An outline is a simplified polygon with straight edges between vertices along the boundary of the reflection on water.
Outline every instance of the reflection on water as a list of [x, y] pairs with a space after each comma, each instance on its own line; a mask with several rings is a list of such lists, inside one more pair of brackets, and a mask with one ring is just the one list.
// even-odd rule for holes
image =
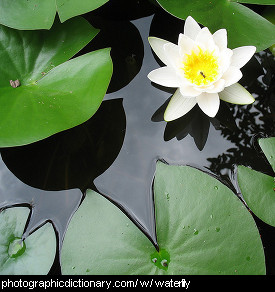
[[[99, 110], [94, 117], [84, 124], [29, 146], [2, 149], [2, 155], [0, 179], [0, 207], [21, 203], [32, 203], [36, 211], [31, 219], [31, 226], [37, 226], [42, 219], [49, 219], [64, 227], [69, 217], [81, 201], [82, 195], [76, 188], [84, 192], [88, 188], [94, 188], [119, 206], [148, 236], [156, 244], [152, 186], [155, 170], [156, 159], [165, 159], [168, 163], [194, 165], [204, 170], [208, 169], [226, 182], [232, 183], [232, 188], [237, 187], [233, 169], [236, 164], [244, 164], [267, 173], [271, 173], [270, 167], [259, 151], [256, 141], [257, 136], [274, 136], [274, 60], [266, 51], [260, 54], [243, 69], [244, 77], [241, 82], [255, 95], [256, 101], [253, 105], [245, 106], [232, 105], [222, 102], [217, 116], [212, 119], [207, 117], [196, 107], [184, 117], [168, 124], [163, 121], [162, 113], [172, 92], [156, 86], [149, 81], [147, 74], [161, 64], [151, 50], [147, 40], [149, 35], [161, 37], [176, 42], [176, 36], [182, 31], [183, 21], [173, 18], [164, 12], [138, 19], [132, 16], [133, 21], [110, 19], [106, 10], [103, 16], [109, 18], [106, 24], [103, 17], [97, 19], [88, 14], [86, 19], [93, 19], [103, 30], [103, 38], [98, 37], [93, 47], [92, 43], [82, 51], [106, 46], [105, 39], [124, 24], [135, 36], [135, 40], [123, 29], [123, 38], [119, 42], [114, 39], [109, 41], [112, 46], [115, 70], [109, 90]], [[128, 78], [126, 72], [130, 65], [133, 74]], [[125, 46], [131, 41], [135, 45]], [[124, 81], [118, 82], [121, 77]]]
[[[248, 90], [253, 93], [256, 100], [253, 104], [245, 107], [230, 105], [230, 120], [235, 121], [236, 125], [233, 129], [225, 126], [220, 127], [220, 135], [232, 143], [232, 147], [223, 152], [219, 155], [208, 159], [212, 164], [208, 167], [217, 174], [223, 174], [225, 169], [229, 169], [238, 164], [246, 165], [273, 176], [271, 167], [262, 153], [257, 141], [258, 138], [275, 136], [275, 86], [275, 64], [274, 57], [267, 52], [262, 52], [256, 56], [253, 62], [243, 69], [244, 74], [244, 78], [240, 81], [244, 86], [248, 86]], [[256, 58], [261, 62], [262, 66], [258, 63], [256, 67]]]

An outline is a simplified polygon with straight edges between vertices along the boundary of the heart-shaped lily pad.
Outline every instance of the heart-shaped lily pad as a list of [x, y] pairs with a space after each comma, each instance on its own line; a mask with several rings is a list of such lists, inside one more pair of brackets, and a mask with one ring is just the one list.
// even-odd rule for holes
[[[266, 174], [259, 172], [244, 166], [238, 166], [238, 181], [240, 189], [245, 201], [254, 214], [269, 225], [275, 226], [275, 178]], [[275, 172], [275, 136], [270, 138], [265, 138], [259, 139], [259, 144], [267, 158], [273, 169]]]
[[210, 175], [196, 169], [186, 166], [170, 166], [158, 161], [154, 187], [154, 195], [156, 214], [156, 227], [159, 250], [156, 250], [149, 240], [127, 217], [124, 213], [109, 201], [93, 191], [88, 191], [83, 202], [72, 218], [65, 236], [61, 253], [61, 265], [63, 274], [149, 274], [244, 274], [265, 274], [265, 262], [263, 249], [258, 231], [252, 217], [246, 208], [231, 190]]
[[55, 16], [57, 11], [61, 22], [63, 22], [70, 18], [93, 10], [99, 7], [109, 0], [83, 0], [79, 1], [71, 0], [48, 0], [44, 1], [38, 0], [13, 0], [12, 2], [9, 0], [0, 0], [0, 23], [13, 28], [18, 29], [24, 30], [39, 29], [50, 29], [54, 21]]
[[29, 208], [25, 207], [12, 207], [4, 210], [0, 212], [0, 275], [44, 275], [48, 273], [53, 263], [56, 252], [56, 238], [54, 230], [50, 223], [45, 224], [27, 237], [26, 239], [22, 240], [23, 231], [30, 212]]
[[110, 49], [104, 49], [88, 53], [79, 57], [67, 61], [88, 43], [98, 32], [84, 18], [79, 17], [68, 21], [63, 24], [56, 22], [51, 31], [19, 31], [0, 25], [0, 56], [1, 60], [0, 75], [0, 147], [4, 147], [28, 144], [45, 138], [63, 130], [79, 125], [89, 119], [97, 110], [106, 92], [112, 73], [112, 62], [109, 53]]
[[[197, 1], [189, 0], [157, 0], [162, 7], [170, 13], [179, 18], [185, 19], [190, 15], [198, 22], [208, 27], [211, 31], [213, 33], [219, 29], [223, 28], [227, 29], [229, 45], [231, 49], [241, 46], [248, 45], [252, 45], [256, 46], [258, 51], [266, 49], [275, 43], [275, 26], [264, 18], [247, 7], [241, 4], [234, 2], [255, 2], [261, 2], [260, 0], [254, 1], [239, 1], [217, 0], [207, 1], [201, 0]], [[266, 1], [262, 4], [267, 4], [273, 1], [273, 0]]]

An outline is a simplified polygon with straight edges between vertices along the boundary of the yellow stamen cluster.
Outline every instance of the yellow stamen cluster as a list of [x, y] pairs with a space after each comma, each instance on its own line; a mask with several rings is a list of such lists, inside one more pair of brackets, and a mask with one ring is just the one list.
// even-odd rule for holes
[[202, 50], [199, 46], [197, 51], [193, 50], [190, 54], [186, 54], [183, 63], [183, 70], [185, 78], [195, 85], [200, 86], [208, 85], [217, 79], [219, 72], [219, 65], [217, 56], [214, 55], [214, 53], [207, 50]]

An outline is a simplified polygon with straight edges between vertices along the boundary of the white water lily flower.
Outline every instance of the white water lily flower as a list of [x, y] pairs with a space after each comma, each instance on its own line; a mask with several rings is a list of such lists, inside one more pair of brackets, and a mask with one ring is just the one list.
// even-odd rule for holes
[[184, 30], [184, 34], [180, 33], [177, 45], [162, 39], [154, 37], [149, 37], [149, 43], [156, 54], [159, 58], [166, 66], [160, 68], [152, 71], [148, 74], [148, 78], [153, 82], [164, 86], [177, 88], [168, 105], [164, 115], [165, 121], [175, 120], [188, 112], [197, 104], [207, 116], [213, 117], [217, 114], [221, 99], [228, 102], [238, 104], [249, 104], [254, 102], [254, 98], [244, 87], [237, 83], [241, 79], [242, 75], [240, 68], [244, 66], [251, 58], [257, 49], [253, 46], [245, 46], [236, 48], [232, 50], [227, 47], [227, 33], [226, 29], [221, 29], [217, 31], [212, 35], [207, 27], [201, 28], [197, 22], [190, 16], [185, 20]]

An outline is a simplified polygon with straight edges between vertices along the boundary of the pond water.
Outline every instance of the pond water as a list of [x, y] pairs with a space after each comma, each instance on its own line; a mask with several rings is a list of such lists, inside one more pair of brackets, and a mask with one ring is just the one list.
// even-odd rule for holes
[[[156, 245], [156, 241], [152, 187], [157, 158], [172, 164], [191, 165], [215, 175], [239, 196], [235, 170], [236, 165], [245, 165], [273, 176], [271, 168], [261, 152], [257, 143], [259, 137], [274, 136], [274, 58], [268, 51], [259, 53], [242, 69], [243, 75], [241, 82], [256, 98], [254, 105], [242, 106], [233, 105], [222, 102], [219, 112], [215, 118], [208, 118], [196, 107], [186, 116], [168, 124], [162, 118], [165, 107], [173, 92], [171, 89], [159, 87], [149, 81], [146, 74], [162, 65], [153, 53], [148, 42], [148, 36], [156, 36], [175, 42], [178, 34], [182, 31], [184, 22], [172, 17], [151, 5], [125, 13], [109, 13], [110, 9], [100, 9], [84, 16], [95, 26], [101, 29], [100, 34], [77, 55], [106, 46], [112, 47], [111, 54], [114, 65], [114, 73], [108, 91], [98, 112], [86, 123], [33, 144], [19, 147], [1, 149], [0, 170], [0, 208], [21, 204], [31, 205], [32, 211], [26, 230], [26, 235], [48, 220], [54, 223], [60, 246], [69, 220], [81, 202], [87, 188], [92, 188], [111, 200], [127, 214]], [[260, 231], [265, 249], [268, 274], [275, 274], [274, 257], [275, 229], [255, 218]], [[57, 254], [56, 262], [50, 273], [55, 274], [60, 273]]]

